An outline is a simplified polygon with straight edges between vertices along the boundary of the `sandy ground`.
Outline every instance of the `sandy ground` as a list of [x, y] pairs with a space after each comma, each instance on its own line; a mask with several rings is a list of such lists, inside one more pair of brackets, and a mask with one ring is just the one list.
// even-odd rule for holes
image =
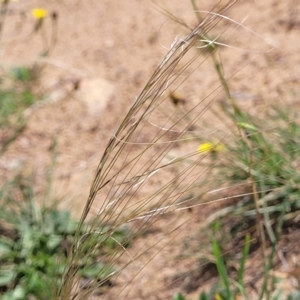
[[[70, 208], [75, 215], [79, 215], [85, 203], [95, 169], [111, 135], [167, 51], [175, 37], [181, 37], [188, 32], [179, 25], [173, 23], [161, 13], [158, 5], [149, 0], [137, 1], [100, 0], [20, 1], [10, 5], [10, 16], [4, 26], [0, 56], [3, 67], [29, 65], [36, 61], [44, 68], [40, 78], [40, 90], [44, 91], [44, 96], [38, 104], [28, 110], [28, 126], [0, 163], [2, 178], [22, 165], [36, 174], [37, 186], [44, 186], [50, 160], [53, 141], [57, 139], [54, 185], [54, 196], [61, 200], [62, 206]], [[287, 105], [294, 105], [300, 94], [299, 43], [300, 20], [299, 16], [300, 8], [297, 1], [266, 0], [262, 1], [240, 1], [230, 13], [230, 17], [252, 30], [233, 26], [231, 31], [221, 32], [221, 42], [231, 45], [221, 50], [224, 69], [232, 90], [240, 104], [247, 106], [254, 113], [260, 113], [271, 103], [286, 101]], [[182, 240], [172, 247], [160, 245], [158, 250], [150, 250], [145, 258], [135, 263], [142, 267], [154, 255], [153, 260], [124, 292], [117, 297], [132, 299], [171, 299], [172, 295], [182, 287], [187, 276], [176, 282], [175, 277], [194, 267], [195, 261], [192, 254], [178, 262], [184, 248]], [[50, 14], [54, 12], [58, 15], [58, 35], [56, 45], [50, 57], [39, 58], [43, 46], [41, 36], [31, 34], [34, 23], [29, 11], [35, 7], [45, 7]], [[188, 101], [195, 102], [220, 86], [210, 60], [205, 60], [201, 66], [201, 72], [190, 81], [188, 86], [181, 86], [180, 91]], [[195, 239], [194, 233], [206, 210], [197, 211], [182, 214], [171, 222], [187, 224], [178, 234], [165, 232], [163, 226], [171, 221], [168, 216], [154, 225], [156, 234], [150, 234], [151, 239], [164, 241], [167, 234], [168, 241], [176, 237]], [[191, 27], [196, 25], [196, 19], [189, 1], [178, 1], [168, 0], [158, 4], [186, 21]], [[106, 299], [116, 299], [115, 290], [127, 281], [135, 271], [133, 266], [120, 276], [117, 287], [102, 297]], [[216, 4], [211, 1], [201, 1], [201, 10], [209, 10]], [[136, 242], [132, 252], [138, 251], [139, 247], [145, 247], [145, 239]], [[48, 37], [51, 31], [51, 17], [45, 19]], [[217, 121], [207, 115], [207, 127], [211, 123], [218, 128]], [[216, 97], [216, 101], [223, 102], [225, 97], [220, 92]], [[198, 292], [194, 287], [191, 296], [194, 300]], [[222, 27], [212, 34], [218, 35]]]

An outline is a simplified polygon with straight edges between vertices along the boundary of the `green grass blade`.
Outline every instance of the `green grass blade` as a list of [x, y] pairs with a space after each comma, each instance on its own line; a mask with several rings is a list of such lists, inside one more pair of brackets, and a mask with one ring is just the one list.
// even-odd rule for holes
[[238, 282], [243, 288], [244, 286], [243, 278], [244, 276], [245, 264], [247, 257], [249, 253], [250, 246], [250, 242], [251, 238], [249, 234], [247, 234], [245, 238], [245, 244], [243, 249], [242, 256], [240, 263], [240, 267], [238, 271]]
[[227, 293], [228, 299], [234, 298], [231, 296], [229, 281], [227, 272], [223, 261], [221, 252], [217, 239], [213, 236], [212, 238], [213, 254], [215, 258], [216, 262], [216, 264], [219, 275], [221, 278], [223, 282]]

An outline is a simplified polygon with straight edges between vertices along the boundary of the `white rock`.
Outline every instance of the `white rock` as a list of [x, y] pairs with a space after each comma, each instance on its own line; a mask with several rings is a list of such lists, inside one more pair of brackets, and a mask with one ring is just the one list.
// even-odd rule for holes
[[84, 102], [87, 107], [90, 114], [98, 113], [105, 108], [106, 104], [110, 101], [113, 96], [114, 92], [114, 85], [110, 82], [102, 78], [94, 78], [92, 79], [85, 79], [80, 83], [79, 94], [79, 99]]

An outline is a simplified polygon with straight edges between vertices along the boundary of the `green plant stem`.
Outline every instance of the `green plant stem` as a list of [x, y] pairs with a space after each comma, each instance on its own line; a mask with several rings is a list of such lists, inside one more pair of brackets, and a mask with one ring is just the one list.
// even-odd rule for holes
[[269, 277], [269, 270], [271, 270], [273, 266], [273, 261], [276, 250], [277, 243], [281, 234], [284, 221], [284, 217], [286, 212], [286, 209], [289, 204], [289, 199], [285, 199], [282, 205], [282, 209], [280, 214], [278, 223], [276, 227], [276, 238], [274, 242], [272, 242], [272, 248], [271, 255], [270, 255], [267, 267], [267, 271], [264, 277], [263, 287], [261, 293], [259, 300], [263, 298], [264, 293], [266, 293], [266, 299], [270, 299], [270, 292], [268, 289], [267, 285]]
[[217, 268], [219, 275], [221, 278], [225, 287], [227, 294], [228, 299], [233, 300], [233, 298], [230, 289], [229, 277], [223, 261], [222, 256], [221, 250], [218, 242], [215, 236], [212, 237], [212, 242], [213, 252], [216, 263]]
[[[249, 176], [251, 181], [253, 194], [254, 203], [256, 212], [257, 222], [256, 227], [257, 225], [257, 231], [259, 235], [261, 243], [261, 250], [264, 267], [264, 277], [267, 283], [268, 273], [268, 264], [266, 261], [266, 254], [265, 256], [266, 250], [266, 242], [263, 225], [262, 220], [262, 215], [259, 210], [259, 201], [257, 188], [255, 180], [251, 172], [251, 166], [254, 164], [253, 159], [253, 150], [251, 142], [246, 138], [248, 137], [244, 137], [244, 139], [247, 144], [250, 151], [250, 158], [249, 156], [250, 161], [249, 172]], [[262, 289], [262, 296], [264, 293], [264, 289]]]
[[[225, 92], [226, 96], [230, 103], [234, 111], [235, 116], [238, 117], [242, 115], [240, 108], [239, 108], [231, 94], [229, 86], [225, 77], [223, 73], [222, 63], [221, 62], [221, 58], [218, 59], [216, 49], [214, 45], [210, 43], [209, 48], [209, 52], [213, 62], [216, 71], [218, 75], [220, 81]], [[196, 15], [199, 23], [203, 21], [196, 3], [195, 0], [190, 0]], [[208, 36], [204, 35], [201, 35], [200, 38], [204, 40], [210, 41], [211, 40]]]
[[57, 43], [58, 29], [58, 25], [56, 13], [53, 17], [52, 15], [52, 27], [51, 38], [49, 47], [48, 51], [48, 55], [50, 55], [55, 47], [56, 43]]
[[195, 0], [191, 0], [191, 3], [193, 7], [195, 13], [199, 22], [201, 22], [202, 19], [196, 3]]
[[0, 42], [1, 40], [3, 29], [4, 24], [7, 13], [8, 8], [9, 0], [4, 0], [1, 6], [0, 13]]
[[0, 156], [4, 154], [12, 143], [16, 140], [21, 133], [25, 130], [26, 126], [26, 122], [22, 121], [22, 122], [15, 130], [4, 142], [0, 150]]

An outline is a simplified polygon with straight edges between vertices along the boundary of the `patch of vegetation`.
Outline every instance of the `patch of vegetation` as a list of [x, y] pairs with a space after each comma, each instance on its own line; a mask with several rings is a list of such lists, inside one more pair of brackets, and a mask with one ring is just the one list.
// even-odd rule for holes
[[[62, 275], [67, 263], [67, 256], [72, 249], [78, 222], [72, 219], [69, 211], [61, 210], [54, 206], [45, 207], [36, 200], [31, 182], [22, 177], [18, 176], [0, 189], [1, 210], [0, 215], [0, 230], [1, 234], [0, 241], [0, 291], [1, 299], [12, 300], [28, 299], [29, 296], [35, 299], [50, 299], [61, 282]], [[99, 281], [113, 272], [113, 268], [106, 268], [103, 258], [109, 251], [113, 251], [121, 244], [128, 244], [125, 240], [126, 230], [120, 229], [111, 235], [111, 239], [103, 241], [102, 235], [89, 233], [88, 227], [84, 226], [81, 233], [83, 236], [86, 232], [89, 240], [84, 243], [85, 247], [94, 247], [98, 245], [97, 250], [86, 261], [78, 262], [77, 267], [83, 286], [92, 278]], [[105, 286], [113, 284], [107, 281]]]
[[0, 86], [0, 127], [7, 127], [12, 125], [18, 120], [22, 119], [22, 115], [23, 111], [32, 105], [38, 99], [38, 95], [33, 92], [33, 87], [35, 83], [36, 77], [36, 72], [33, 67], [20, 66], [18, 67], [13, 67], [10, 72], [10, 74], [3, 74], [3, 78], [10, 78], [9, 82], [3, 81]]
[[[242, 280], [245, 269], [245, 262], [249, 252], [260, 250], [261, 255], [260, 260], [261, 269], [256, 271], [261, 274], [262, 282], [257, 289], [256, 299], [300, 299], [300, 293], [296, 290], [283, 294], [282, 290], [277, 290], [276, 285], [277, 278], [272, 273], [275, 267], [277, 249], [284, 232], [291, 232], [300, 226], [298, 220], [300, 205], [300, 185], [299, 169], [300, 129], [299, 116], [293, 111], [278, 105], [268, 107], [268, 111], [257, 116], [252, 116], [235, 101], [223, 72], [221, 56], [215, 48], [210, 54], [215, 68], [227, 99], [227, 106], [223, 107], [221, 111], [225, 111], [225, 116], [221, 114], [215, 115], [235, 126], [229, 139], [221, 140], [225, 147], [218, 154], [214, 143], [204, 143], [198, 147], [198, 152], [207, 152], [211, 159], [210, 169], [215, 169], [221, 184], [227, 182], [223, 190], [238, 187], [243, 187], [241, 193], [235, 192], [220, 199], [210, 199], [211, 202], [223, 200], [221, 206], [203, 222], [207, 227], [212, 224], [220, 224], [212, 229], [213, 235], [211, 242], [213, 246], [212, 252], [214, 260], [207, 260], [216, 265], [220, 282], [211, 289], [210, 293], [202, 293], [198, 299], [215, 299], [219, 300], [240, 299], [252, 299], [249, 293], [249, 285]], [[191, 0], [199, 22], [202, 21], [196, 1]], [[234, 268], [234, 272], [229, 272], [226, 267], [231, 262], [240, 267]], [[187, 299], [180, 293], [173, 297], [177, 300]], [[240, 262], [236, 261], [238, 256], [242, 257]], [[203, 42], [211, 39], [206, 37]], [[180, 19], [172, 17], [175, 21]]]

